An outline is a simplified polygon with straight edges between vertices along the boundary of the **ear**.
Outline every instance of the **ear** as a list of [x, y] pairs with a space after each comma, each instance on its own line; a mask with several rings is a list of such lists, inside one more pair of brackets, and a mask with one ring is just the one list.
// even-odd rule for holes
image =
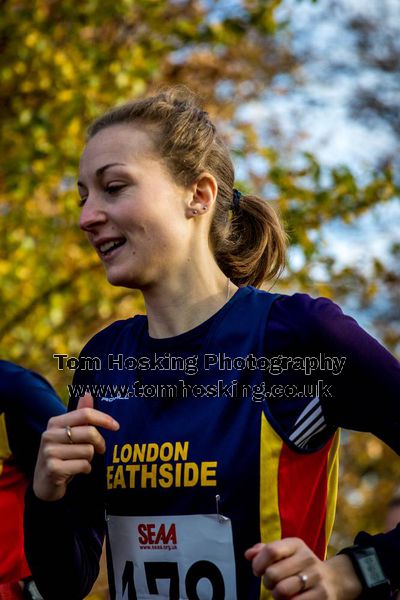
[[207, 172], [203, 172], [199, 177], [197, 181], [192, 185], [191, 189], [192, 195], [187, 207], [189, 216], [194, 216], [208, 213], [214, 205], [218, 191], [218, 185], [214, 176]]

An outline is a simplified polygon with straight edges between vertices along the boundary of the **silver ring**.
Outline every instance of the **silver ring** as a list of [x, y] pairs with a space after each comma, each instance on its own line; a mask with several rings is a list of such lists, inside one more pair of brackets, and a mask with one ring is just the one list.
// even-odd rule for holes
[[306, 589], [306, 585], [308, 580], [308, 576], [305, 574], [298, 574], [297, 576], [299, 579], [301, 583], [301, 586], [300, 591], [302, 592]]
[[65, 428], [65, 432], [67, 436], [69, 444], [73, 444], [72, 435], [72, 430], [70, 426], [68, 424]]

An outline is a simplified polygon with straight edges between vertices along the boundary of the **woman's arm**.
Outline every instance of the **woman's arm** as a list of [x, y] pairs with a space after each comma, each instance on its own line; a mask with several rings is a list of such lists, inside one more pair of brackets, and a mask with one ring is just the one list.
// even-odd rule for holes
[[[370, 432], [376, 435], [400, 454], [400, 364], [384, 347], [358, 325], [356, 321], [343, 313], [337, 305], [325, 298], [313, 299], [304, 294], [296, 294], [292, 297], [285, 297], [275, 303], [271, 312], [276, 332], [276, 347], [283, 338], [281, 332], [286, 330], [294, 333], [297, 345], [311, 356], [327, 355], [345, 359], [343, 370], [337, 375], [331, 375], [328, 382], [331, 386], [332, 395], [320, 399], [328, 431], [333, 431], [338, 427]], [[355, 598], [359, 596], [361, 583], [348, 556], [340, 555], [326, 561], [319, 560], [299, 539], [294, 546], [287, 540], [282, 540], [283, 547], [288, 551], [287, 543], [296, 556], [302, 558], [297, 565], [298, 573], [312, 563], [313, 577], [306, 582], [310, 586], [317, 586], [310, 598]], [[375, 549], [384, 574], [395, 587], [400, 585], [400, 526], [391, 532], [374, 536], [361, 532], [355, 537], [355, 543], [364, 548], [371, 547]], [[276, 561], [274, 565], [270, 557], [271, 547], [275, 549], [274, 545], [258, 545], [246, 553], [259, 575], [264, 567], [281, 576], [281, 589], [287, 585], [286, 577]], [[301, 581], [297, 575], [291, 576], [288, 586], [301, 586]], [[327, 380], [326, 372], [317, 375]], [[276, 598], [287, 597], [277, 592]]]
[[[27, 559], [39, 590], [46, 599], [79, 600], [88, 594], [97, 577], [104, 533], [104, 484], [102, 458], [105, 448], [104, 440], [96, 427], [102, 427], [115, 430], [118, 426], [112, 418], [92, 408], [94, 400], [88, 395], [80, 399], [76, 410], [50, 420], [47, 430], [43, 433], [33, 483], [26, 497], [25, 528], [25, 546]], [[71, 427], [71, 442], [66, 428]]]

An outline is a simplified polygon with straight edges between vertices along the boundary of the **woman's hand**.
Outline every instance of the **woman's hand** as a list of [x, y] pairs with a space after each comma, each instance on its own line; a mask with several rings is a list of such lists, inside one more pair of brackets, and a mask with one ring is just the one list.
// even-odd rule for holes
[[335, 556], [326, 561], [320, 560], [300, 538], [286, 538], [267, 544], [257, 544], [246, 551], [245, 557], [251, 561], [254, 574], [263, 578], [264, 585], [272, 592], [272, 597], [276, 600], [296, 599], [303, 600], [352, 600], [358, 597], [362, 592], [362, 586], [352, 566], [350, 559], [345, 555]]
[[78, 402], [77, 409], [68, 413], [54, 417], [49, 420], [47, 430], [43, 433], [34, 475], [33, 488], [35, 495], [42, 500], [51, 501], [59, 500], [65, 495], [68, 483], [74, 475], [81, 473], [91, 473], [91, 462], [95, 453], [103, 454], [105, 450], [105, 440], [96, 427], [100, 427], [114, 431], [119, 430], [119, 424], [110, 416], [93, 408], [93, 399], [90, 394], [86, 394]]

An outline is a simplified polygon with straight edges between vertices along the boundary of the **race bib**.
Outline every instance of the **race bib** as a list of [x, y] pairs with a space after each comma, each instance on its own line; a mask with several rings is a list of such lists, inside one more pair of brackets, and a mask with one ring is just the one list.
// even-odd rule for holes
[[192, 515], [139, 517], [110, 515], [107, 520], [117, 600], [236, 600], [236, 578], [231, 521], [225, 517], [221, 519], [218, 515]]

